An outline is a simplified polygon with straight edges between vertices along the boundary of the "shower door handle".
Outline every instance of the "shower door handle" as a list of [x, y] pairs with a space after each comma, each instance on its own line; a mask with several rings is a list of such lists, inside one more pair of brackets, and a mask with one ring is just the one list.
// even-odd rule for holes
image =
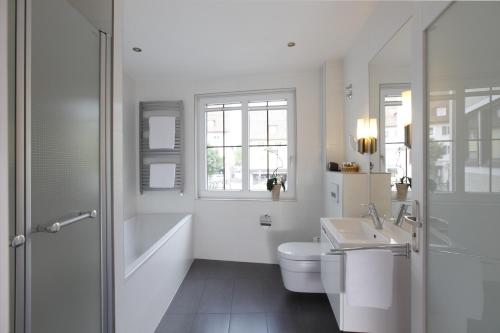
[[94, 218], [98, 215], [96, 210], [92, 210], [84, 213], [80, 213], [78, 216], [65, 220], [61, 221], [57, 221], [51, 224], [43, 226], [37, 226], [36, 231], [39, 232], [55, 233], [59, 232], [62, 228], [72, 224], [88, 218]]
[[418, 253], [420, 250], [420, 241], [421, 229], [423, 228], [423, 224], [421, 220], [420, 213], [420, 205], [418, 200], [414, 200], [413, 207], [412, 205], [413, 211], [413, 216], [403, 216], [403, 220], [411, 226], [412, 248], [413, 251]]

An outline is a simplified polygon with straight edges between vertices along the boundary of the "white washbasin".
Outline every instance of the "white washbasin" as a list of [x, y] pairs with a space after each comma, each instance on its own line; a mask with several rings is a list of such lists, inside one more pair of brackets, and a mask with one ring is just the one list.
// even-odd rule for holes
[[383, 230], [376, 230], [370, 218], [321, 218], [321, 223], [328, 237], [336, 248], [356, 247], [369, 246], [388, 244], [402, 244], [409, 241], [409, 233], [401, 228], [397, 227], [390, 223], [384, 223]]

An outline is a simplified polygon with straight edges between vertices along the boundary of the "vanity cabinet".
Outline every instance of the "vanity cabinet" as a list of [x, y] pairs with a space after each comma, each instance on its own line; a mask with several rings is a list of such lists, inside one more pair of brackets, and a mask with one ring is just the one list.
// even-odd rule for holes
[[[326, 172], [325, 201], [325, 216], [330, 217], [359, 217], [367, 214], [367, 208], [361, 205], [371, 202], [375, 203], [381, 217], [391, 215], [391, 208], [390, 173], [354, 173], [332, 172]], [[370, 187], [370, 192], [367, 188]]]
[[[343, 270], [344, 266], [344, 255], [321, 255], [321, 279], [325, 292], [327, 295], [333, 311], [340, 327], [341, 311], [340, 307], [341, 305], [340, 296], [341, 292], [344, 288], [343, 284], [344, 280], [344, 274]], [[324, 230], [324, 226], [322, 226], [321, 237], [321, 252], [326, 253], [334, 247], [326, 235], [326, 230]]]
[[[394, 267], [393, 299], [391, 307], [387, 310], [374, 308], [349, 306], [345, 292], [345, 256], [341, 254], [339, 255], [327, 255], [323, 254], [321, 257], [321, 280], [324, 288], [341, 331], [352, 332], [381, 333], [410, 333], [410, 260], [405, 257], [394, 257], [395, 262]], [[321, 243], [322, 253], [326, 253], [335, 248], [339, 248], [332, 236], [328, 232], [324, 224], [321, 224]]]

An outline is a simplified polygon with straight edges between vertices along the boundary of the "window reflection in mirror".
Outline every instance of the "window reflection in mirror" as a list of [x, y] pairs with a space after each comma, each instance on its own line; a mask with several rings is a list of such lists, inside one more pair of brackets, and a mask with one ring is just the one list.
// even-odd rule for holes
[[[411, 26], [411, 19], [409, 19], [384, 46], [369, 63], [370, 113], [370, 118], [376, 118], [379, 125], [379, 134], [377, 152], [369, 156], [372, 168], [371, 173], [385, 173], [389, 183], [382, 188], [371, 192], [371, 196], [381, 196], [381, 191], [389, 191], [391, 200], [390, 209], [385, 218], [393, 218], [397, 216], [402, 203], [410, 204], [412, 199], [411, 188], [409, 184], [412, 177], [411, 144]], [[439, 138], [442, 138], [441, 129], [439, 129]], [[375, 197], [370, 200], [375, 201]]]
[[380, 84], [380, 125], [384, 132], [380, 134], [381, 141], [380, 146], [379, 171], [391, 173], [391, 184], [394, 184], [404, 177], [412, 177], [411, 168], [411, 164], [409, 147], [405, 146], [405, 127], [411, 120], [411, 94], [410, 85], [405, 84], [396, 86]]

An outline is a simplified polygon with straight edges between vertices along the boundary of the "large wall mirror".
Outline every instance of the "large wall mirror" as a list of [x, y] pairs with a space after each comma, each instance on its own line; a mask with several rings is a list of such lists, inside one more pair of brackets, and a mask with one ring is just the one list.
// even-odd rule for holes
[[374, 177], [380, 178], [384, 185], [376, 191], [371, 191], [371, 195], [379, 198], [371, 198], [372, 202], [380, 201], [381, 196], [389, 201], [384, 205], [382, 213], [388, 218], [393, 218], [397, 216], [403, 204], [404, 209], [408, 209], [411, 205], [412, 196], [411, 189], [412, 170], [411, 153], [411, 18], [397, 32], [384, 46], [369, 63], [369, 82], [370, 96], [369, 121], [365, 120], [376, 139], [369, 152], [372, 182]]

